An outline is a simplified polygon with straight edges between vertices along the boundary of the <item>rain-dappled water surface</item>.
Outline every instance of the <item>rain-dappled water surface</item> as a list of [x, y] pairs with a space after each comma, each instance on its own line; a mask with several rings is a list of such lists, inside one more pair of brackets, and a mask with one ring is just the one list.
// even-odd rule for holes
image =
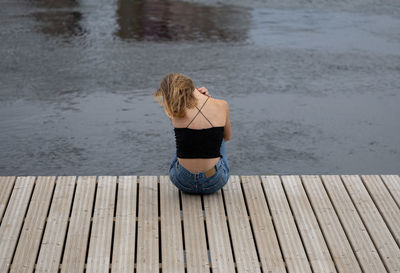
[[134, 1], [20, 0], [0, 3], [0, 169], [1, 175], [126, 174], [166, 174], [174, 149], [173, 131], [168, 119], [151, 95], [164, 75], [170, 72], [181, 72], [193, 78], [197, 86], [206, 86], [215, 97], [227, 99], [231, 109], [232, 139], [226, 143], [232, 174], [399, 173], [400, 152], [399, 127], [400, 53], [400, 7], [393, 2], [391, 8], [377, 9], [373, 2], [357, 9], [346, 4], [332, 7], [327, 4], [277, 7], [257, 2], [248, 1], [239, 5], [230, 5], [201, 2], [194, 3], [174, 1]]

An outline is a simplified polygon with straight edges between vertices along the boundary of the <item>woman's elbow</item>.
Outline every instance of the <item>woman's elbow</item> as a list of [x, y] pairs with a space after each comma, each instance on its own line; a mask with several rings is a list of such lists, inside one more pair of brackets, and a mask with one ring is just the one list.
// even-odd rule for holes
[[224, 136], [224, 140], [225, 142], [230, 140], [231, 138], [231, 136]]

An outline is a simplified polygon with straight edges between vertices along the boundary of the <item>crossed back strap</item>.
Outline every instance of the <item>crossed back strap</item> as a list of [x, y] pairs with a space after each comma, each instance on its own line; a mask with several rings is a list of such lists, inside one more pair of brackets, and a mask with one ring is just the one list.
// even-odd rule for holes
[[195, 106], [199, 111], [197, 113], [187, 126], [186, 128], [190, 127], [189, 126], [197, 116], [200, 112], [207, 120], [211, 125], [213, 127], [212, 123], [208, 120], [208, 119], [201, 111], [201, 110], [204, 106], [208, 100], [209, 98], [208, 96], [207, 98], [203, 105], [202, 105], [200, 109], [196, 106]]

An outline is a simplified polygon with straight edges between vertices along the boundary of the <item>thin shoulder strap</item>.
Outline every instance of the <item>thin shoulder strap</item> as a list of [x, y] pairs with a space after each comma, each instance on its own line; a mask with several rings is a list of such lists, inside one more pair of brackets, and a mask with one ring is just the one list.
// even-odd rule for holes
[[189, 126], [197, 116], [200, 112], [210, 123], [211, 123], [204, 115], [201, 111], [201, 110], [204, 106], [209, 98], [208, 96], [207, 98], [203, 105], [202, 105], [200, 109], [196, 106], [195, 107], [199, 110], [192, 120], [191, 121], [187, 126], [186, 128], [190, 127]]

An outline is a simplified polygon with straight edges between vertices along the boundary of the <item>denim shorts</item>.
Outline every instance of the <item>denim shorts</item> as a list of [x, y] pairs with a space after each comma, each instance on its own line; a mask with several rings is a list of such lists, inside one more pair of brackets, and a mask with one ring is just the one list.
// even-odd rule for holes
[[218, 162], [214, 167], [216, 169], [216, 173], [211, 176], [207, 178], [204, 172], [193, 173], [186, 169], [181, 165], [177, 159], [176, 151], [170, 166], [169, 175], [171, 181], [177, 188], [183, 192], [191, 194], [210, 194], [215, 192], [222, 188], [228, 181], [229, 177], [229, 167], [228, 162], [226, 156], [225, 143], [223, 139], [221, 146], [220, 152], [221, 156]]

